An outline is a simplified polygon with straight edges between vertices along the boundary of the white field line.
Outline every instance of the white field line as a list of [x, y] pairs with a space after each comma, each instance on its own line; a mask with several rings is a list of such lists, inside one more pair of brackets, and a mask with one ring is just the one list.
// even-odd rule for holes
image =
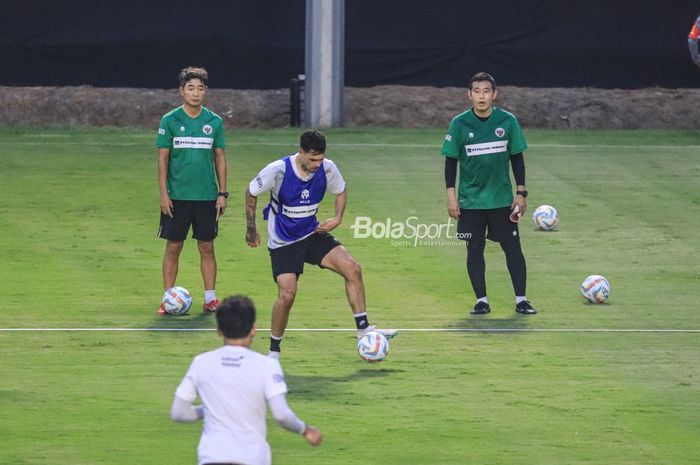
[[[591, 328], [400, 328], [398, 332], [462, 332], [485, 333], [696, 333], [700, 334], [700, 329], [671, 329], [667, 328], [635, 329]], [[214, 332], [216, 328], [0, 328], [0, 332]], [[353, 332], [357, 329], [343, 328], [288, 328], [284, 331], [301, 332]], [[259, 331], [268, 332], [270, 328], [258, 328]]]
[[[532, 148], [594, 148], [617, 149], [689, 149], [696, 150], [700, 149], [700, 145], [646, 145], [642, 144], [636, 145], [592, 144], [548, 144], [528, 144]], [[34, 146], [57, 145], [94, 146], [138, 146], [151, 144], [151, 141], [147, 142], [99, 142], [57, 141], [7, 141], [3, 144]], [[367, 148], [422, 148], [439, 149], [443, 146], [439, 144], [402, 144], [380, 143], [333, 143], [332, 147]], [[256, 146], [289, 147], [292, 151], [296, 145], [288, 143], [264, 142], [239, 142], [231, 144], [231, 147], [240, 146]]]

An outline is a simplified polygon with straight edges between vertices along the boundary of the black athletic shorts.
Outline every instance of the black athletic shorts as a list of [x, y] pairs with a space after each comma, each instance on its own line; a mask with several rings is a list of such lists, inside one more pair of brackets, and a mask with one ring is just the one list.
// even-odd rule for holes
[[192, 226], [192, 237], [197, 240], [210, 241], [217, 237], [218, 231], [218, 224], [216, 218], [216, 201], [202, 201], [172, 200], [173, 205], [172, 218], [162, 213], [160, 217], [160, 226], [158, 232], [157, 237], [175, 241], [183, 241], [186, 239], [190, 226]]
[[272, 267], [273, 280], [276, 282], [276, 278], [281, 274], [288, 273], [294, 273], [298, 276], [303, 273], [304, 263], [321, 266], [322, 259], [334, 248], [342, 244], [336, 238], [329, 233], [314, 233], [302, 240], [285, 246], [273, 249], [269, 249]]
[[460, 215], [457, 228], [457, 238], [463, 240], [468, 241], [472, 240], [482, 242], [487, 238], [495, 242], [503, 242], [511, 238], [519, 238], [519, 233], [518, 224], [509, 220], [511, 207], [504, 207], [492, 209], [460, 209]]

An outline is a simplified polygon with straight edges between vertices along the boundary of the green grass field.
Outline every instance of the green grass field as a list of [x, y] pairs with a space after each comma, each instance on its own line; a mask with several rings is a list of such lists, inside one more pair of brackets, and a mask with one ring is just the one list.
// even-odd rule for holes
[[[363, 265], [371, 322], [405, 330], [392, 343], [390, 358], [379, 364], [365, 364], [356, 356], [353, 324], [340, 277], [314, 267], [306, 269], [282, 349], [291, 405], [299, 416], [323, 430], [326, 442], [317, 450], [270, 422], [269, 433], [275, 464], [615, 464], [700, 464], [700, 313], [697, 306], [700, 280], [700, 133], [679, 131], [605, 132], [525, 130], [531, 148], [526, 153], [529, 211], [520, 228], [528, 266], [528, 296], [540, 313], [530, 318], [513, 312], [513, 295], [502, 252], [495, 243], [487, 246], [487, 282], [492, 313], [482, 318], [467, 315], [474, 299], [466, 277], [464, 245], [446, 237], [413, 247], [413, 239], [355, 239], [351, 228], [356, 218], [438, 225], [447, 223], [440, 148], [443, 130], [328, 130], [329, 155], [340, 167], [348, 183], [349, 204], [343, 224], [334, 233]], [[194, 464], [201, 425], [172, 424], [168, 414], [174, 390], [195, 354], [219, 346], [212, 317], [200, 313], [203, 292], [195, 242], [186, 242], [177, 283], [190, 289], [195, 297], [191, 316], [160, 319], [154, 314], [160, 300], [163, 241], [155, 238], [159, 209], [153, 132], [107, 129], [4, 129], [0, 160], [0, 448], [0, 464]], [[296, 149], [298, 130], [230, 130], [228, 151], [231, 198], [216, 245], [219, 265], [218, 294], [246, 293], [257, 302], [260, 328], [269, 328], [269, 311], [276, 295], [266, 249], [245, 246], [243, 194], [247, 183], [263, 165]], [[577, 287], [589, 274], [602, 274], [610, 280], [613, 292], [605, 305], [584, 304]], [[540, 204], [553, 204], [561, 213], [558, 231], [535, 232], [528, 215]], [[266, 352], [268, 331], [260, 331], [253, 348]], [[323, 215], [331, 216], [332, 200], [326, 199]], [[96, 331], [38, 331], [70, 328]], [[204, 331], [148, 331], [161, 328]]]

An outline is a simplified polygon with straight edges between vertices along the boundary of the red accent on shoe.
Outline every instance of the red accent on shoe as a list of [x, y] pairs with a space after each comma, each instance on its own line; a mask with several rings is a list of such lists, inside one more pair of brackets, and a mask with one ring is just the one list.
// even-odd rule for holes
[[216, 308], [219, 306], [220, 302], [218, 299], [211, 300], [213, 301], [208, 302], [203, 305], [203, 311], [211, 313], [215, 312]]
[[167, 313], [162, 303], [161, 304], [159, 308], [158, 307], [157, 315], [162, 316], [167, 315]]

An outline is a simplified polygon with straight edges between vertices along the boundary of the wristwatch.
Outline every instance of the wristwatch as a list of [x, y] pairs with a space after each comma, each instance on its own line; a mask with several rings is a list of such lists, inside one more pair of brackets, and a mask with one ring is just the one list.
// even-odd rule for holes
[[218, 196], [222, 196], [227, 199], [229, 196], [229, 192], [218, 192]]
[[522, 191], [518, 190], [520, 191], [516, 191], [516, 195], [519, 195], [525, 198], [527, 198], [528, 194], [528, 191], [526, 190]]

